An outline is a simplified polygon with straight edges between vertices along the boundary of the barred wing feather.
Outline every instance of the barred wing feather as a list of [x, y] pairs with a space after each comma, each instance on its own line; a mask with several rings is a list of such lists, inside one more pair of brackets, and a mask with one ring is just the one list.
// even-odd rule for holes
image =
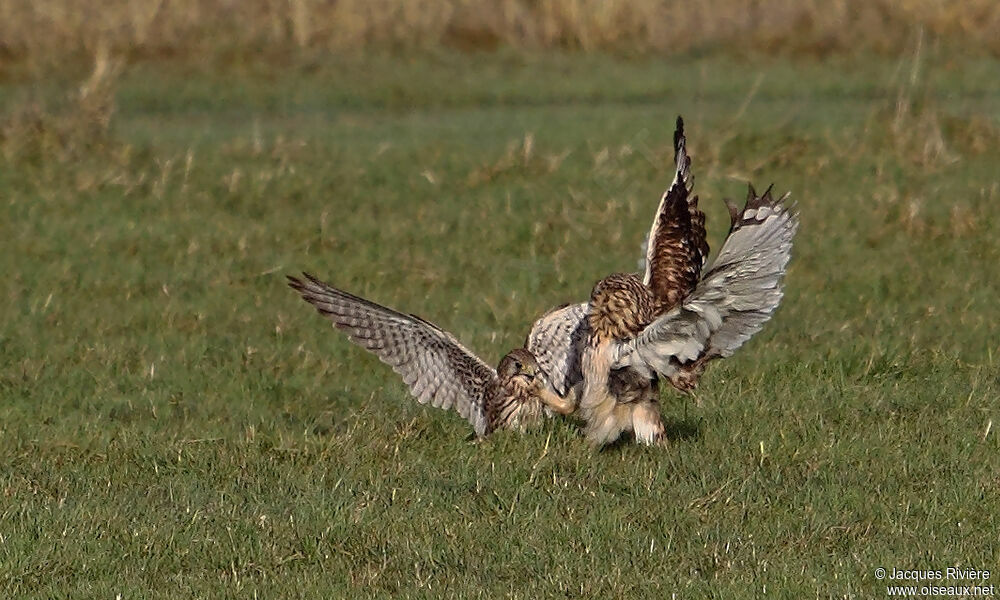
[[335, 288], [304, 272], [304, 280], [288, 276], [289, 285], [322, 314], [330, 319], [337, 328], [345, 331], [351, 341], [370, 351], [402, 377], [414, 397], [421, 403], [444, 409], [453, 409], [470, 422], [478, 435], [483, 435], [487, 427], [485, 405], [491, 386], [496, 385], [497, 377], [495, 371], [457, 341], [451, 334], [418, 317], [401, 313]]
[[758, 196], [751, 187], [745, 207], [741, 212], [730, 205], [732, 221], [730, 232], [712, 266], [688, 298], [653, 322], [635, 339], [622, 344], [618, 349], [618, 366], [628, 365], [653, 370], [665, 376], [671, 375], [679, 364], [705, 357], [728, 357], [759, 330], [777, 308], [782, 297], [781, 282], [789, 260], [792, 243], [798, 224], [798, 217], [785, 203], [788, 194], [776, 200], [772, 197], [770, 187], [763, 196]]
[[587, 328], [585, 316], [587, 309], [587, 303], [578, 303], [557, 308], [545, 314], [534, 323], [528, 335], [525, 346], [534, 356], [553, 388], [563, 398], [573, 386], [582, 380], [580, 365], [580, 356], [586, 342]]
[[676, 170], [674, 180], [664, 193], [656, 211], [646, 242], [643, 283], [648, 286], [663, 307], [673, 307], [691, 292], [698, 282], [709, 251], [705, 227], [705, 216], [698, 206], [698, 197], [692, 193], [693, 179], [690, 173], [691, 160], [687, 153], [682, 119], [678, 116], [674, 139]]

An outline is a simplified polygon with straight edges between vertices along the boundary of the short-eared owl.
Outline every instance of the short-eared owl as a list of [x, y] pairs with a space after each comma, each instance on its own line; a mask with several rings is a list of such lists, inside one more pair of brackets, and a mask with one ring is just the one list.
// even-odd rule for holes
[[483, 437], [498, 429], [523, 429], [539, 421], [544, 413], [543, 406], [550, 406], [555, 412], [567, 412], [564, 401], [549, 390], [545, 376], [532, 353], [524, 348], [514, 350], [504, 356], [495, 370], [463, 346], [449, 333], [418, 317], [401, 313], [335, 288], [308, 274], [302, 279], [288, 276], [290, 286], [357, 344], [373, 353], [400, 375], [418, 402], [445, 409], [453, 409], [471, 423], [477, 436]]
[[617, 395], [610, 377], [620, 369], [630, 368], [646, 378], [665, 377], [674, 387], [686, 391], [694, 388], [707, 360], [729, 356], [764, 325], [776, 309], [782, 296], [781, 285], [798, 222], [797, 215], [784, 204], [787, 194], [775, 200], [769, 190], [759, 197], [751, 186], [745, 206], [741, 211], [727, 201], [731, 218], [730, 232], [713, 264], [702, 277], [709, 250], [705, 237], [704, 216], [692, 191], [682, 119], [678, 118], [675, 136], [676, 176], [660, 202], [648, 240], [644, 275], [615, 273], [596, 283], [586, 308], [587, 334], [580, 360], [583, 382], [578, 411], [586, 423], [586, 437], [596, 444], [608, 443], [630, 429], [640, 443], [655, 443], [664, 433], [654, 385], [636, 398]]

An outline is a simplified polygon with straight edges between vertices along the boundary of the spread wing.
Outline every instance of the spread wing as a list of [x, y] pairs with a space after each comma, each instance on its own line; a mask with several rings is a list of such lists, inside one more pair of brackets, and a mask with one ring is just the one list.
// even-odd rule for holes
[[484, 435], [487, 425], [485, 406], [491, 387], [498, 384], [495, 371], [463, 346], [450, 334], [416, 316], [403, 314], [335, 288], [304, 272], [305, 281], [289, 276], [288, 284], [323, 315], [328, 317], [338, 329], [344, 330], [352, 341], [371, 352], [398, 373], [419, 402], [444, 409], [454, 409], [471, 423], [478, 435]]
[[788, 195], [773, 200], [770, 189], [762, 196], [757, 196], [751, 185], [746, 205], [742, 211], [730, 205], [732, 222], [729, 234], [711, 268], [683, 304], [672, 309], [653, 322], [636, 338], [618, 348], [618, 366], [629, 365], [653, 370], [665, 376], [670, 376], [678, 364], [704, 357], [728, 357], [763, 326], [777, 308], [782, 297], [781, 283], [790, 257], [792, 241], [798, 225], [798, 217], [784, 202]]
[[580, 365], [580, 356], [586, 342], [587, 332], [586, 318], [587, 303], [578, 303], [553, 309], [534, 322], [524, 346], [535, 356], [540, 367], [546, 374], [554, 390], [561, 396], [565, 396], [574, 385], [582, 380]]
[[691, 292], [697, 284], [709, 251], [705, 227], [705, 215], [698, 207], [698, 197], [692, 194], [693, 179], [690, 173], [691, 160], [687, 153], [682, 119], [678, 116], [674, 139], [676, 171], [674, 180], [662, 197], [656, 212], [647, 241], [644, 276], [643, 281], [650, 289], [663, 308], [674, 307]]

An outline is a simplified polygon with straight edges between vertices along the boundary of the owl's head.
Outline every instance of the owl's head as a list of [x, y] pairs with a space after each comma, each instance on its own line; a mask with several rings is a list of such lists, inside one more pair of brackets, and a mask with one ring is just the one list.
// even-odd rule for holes
[[534, 355], [529, 351], [523, 348], [518, 348], [510, 352], [505, 356], [501, 360], [497, 369], [498, 375], [502, 383], [505, 383], [517, 380], [525, 384], [531, 384], [540, 376], [541, 370]]

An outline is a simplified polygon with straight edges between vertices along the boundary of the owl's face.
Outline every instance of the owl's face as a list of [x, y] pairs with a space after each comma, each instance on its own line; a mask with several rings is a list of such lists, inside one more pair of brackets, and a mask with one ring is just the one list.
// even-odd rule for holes
[[501, 361], [497, 369], [498, 375], [502, 383], [516, 382], [528, 386], [534, 385], [538, 381], [541, 370], [534, 356], [528, 351], [524, 349], [516, 349], [507, 354]]

